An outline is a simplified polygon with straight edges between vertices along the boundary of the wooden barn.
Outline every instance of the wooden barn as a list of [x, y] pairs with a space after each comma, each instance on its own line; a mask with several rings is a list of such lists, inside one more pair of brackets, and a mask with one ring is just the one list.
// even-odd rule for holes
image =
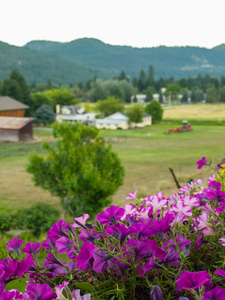
[[8, 141], [13, 142], [24, 141], [28, 141], [33, 139], [33, 119], [31, 118], [7, 117], [1, 117], [0, 115], [0, 141]]
[[15, 117], [24, 117], [24, 110], [29, 108], [28, 106], [10, 97], [6, 96], [0, 96], [0, 116]]

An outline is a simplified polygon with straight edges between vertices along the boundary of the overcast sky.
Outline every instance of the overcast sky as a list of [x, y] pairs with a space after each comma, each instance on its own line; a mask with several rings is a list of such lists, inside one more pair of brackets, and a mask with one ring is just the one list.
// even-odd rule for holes
[[114, 45], [126, 45], [136, 47], [150, 47], [162, 45], [171, 46], [197, 46], [209, 48], [225, 43], [225, 33], [224, 16], [225, 0], [219, 0], [134, 0], [42, 0], [1, 0], [0, 33], [0, 41], [6, 42], [13, 45], [22, 46], [32, 40], [47, 40], [64, 42], [68, 42], [79, 38], [90, 37], [99, 39], [106, 43]]

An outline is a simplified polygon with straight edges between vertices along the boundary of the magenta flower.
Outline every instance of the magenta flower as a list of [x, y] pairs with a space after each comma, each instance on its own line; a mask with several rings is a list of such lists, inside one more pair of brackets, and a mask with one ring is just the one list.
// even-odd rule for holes
[[76, 257], [75, 252], [77, 252], [78, 251], [73, 241], [65, 237], [63, 237], [58, 239], [57, 240], [55, 244], [57, 249], [58, 254], [59, 253], [63, 253], [66, 252], [68, 257], [72, 259], [75, 259]]
[[14, 291], [4, 291], [1, 295], [1, 300], [13, 300], [15, 295], [16, 295], [16, 292]]
[[179, 279], [174, 282], [177, 284], [178, 288], [179, 287], [186, 290], [192, 289], [196, 289], [204, 285], [209, 281], [211, 277], [206, 270], [205, 271], [201, 271], [196, 273], [194, 272], [190, 272], [184, 271]]
[[62, 219], [57, 222], [58, 223], [53, 224], [51, 228], [48, 232], [48, 237], [56, 237], [58, 238], [62, 236], [66, 236], [67, 238], [69, 223], [65, 223], [63, 219]]
[[225, 299], [225, 289], [222, 288], [218, 286], [215, 287], [215, 288], [211, 290], [204, 293], [203, 296], [203, 300], [221, 300]]
[[150, 295], [150, 299], [153, 300], [163, 300], [163, 295], [160, 287], [158, 286], [154, 286], [153, 284], [151, 293]]
[[90, 260], [93, 256], [92, 255], [92, 250], [94, 249], [94, 245], [89, 243], [84, 243], [82, 246], [78, 255], [76, 258], [77, 262], [77, 265], [79, 269], [83, 269], [88, 264]]
[[180, 256], [178, 252], [174, 249], [176, 249], [175, 245], [172, 245], [168, 250], [166, 257], [163, 259], [163, 263], [168, 264], [176, 268], [179, 268], [180, 264], [179, 263]]
[[203, 166], [207, 164], [207, 162], [206, 157], [202, 157], [202, 159], [198, 161], [197, 160], [198, 169], [202, 169]]
[[24, 246], [26, 247], [22, 249], [22, 253], [23, 252], [34, 255], [35, 256], [40, 250], [40, 243], [38, 242], [33, 242], [35, 243], [29, 242]]
[[54, 292], [52, 292], [52, 290], [49, 285], [45, 284], [41, 284], [37, 285], [32, 283], [27, 285], [26, 290], [28, 291], [29, 299], [32, 300], [52, 300], [57, 298], [57, 294]]
[[51, 250], [55, 249], [55, 243], [58, 238], [57, 236], [53, 237], [47, 237], [47, 239], [42, 242], [42, 247], [48, 251]]
[[106, 252], [101, 250], [99, 251], [98, 252], [99, 248], [95, 247], [95, 248], [92, 252], [94, 260], [93, 265], [93, 270], [98, 273], [102, 273], [105, 269], [107, 262], [111, 257]]
[[102, 224], [116, 224], [117, 220], [120, 220], [123, 216], [125, 212], [125, 209], [123, 208], [119, 208], [116, 206], [112, 206], [108, 208], [103, 212], [97, 215], [97, 220]]
[[219, 275], [225, 278], [225, 271], [218, 269], [213, 273]]
[[23, 240], [21, 240], [17, 237], [14, 238], [10, 241], [5, 244], [9, 247], [7, 247], [7, 251], [14, 252], [19, 256], [20, 254], [20, 250], [22, 243], [23, 245]]

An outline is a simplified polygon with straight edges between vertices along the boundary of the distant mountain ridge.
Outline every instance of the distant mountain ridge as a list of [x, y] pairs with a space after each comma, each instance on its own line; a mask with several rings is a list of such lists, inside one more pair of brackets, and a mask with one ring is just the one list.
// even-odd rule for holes
[[219, 77], [225, 74], [225, 44], [219, 45], [211, 49], [187, 46], [185, 47], [169, 47], [163, 46], [148, 48], [134, 48], [130, 46], [114, 46], [92, 38], [84, 38], [65, 43], [46, 41], [32, 41], [28, 43], [23, 47], [18, 47], [0, 42], [0, 81], [7, 76], [13, 68], [18, 67], [30, 83], [35, 83], [46, 82], [50, 76], [54, 83], [70, 84], [91, 79], [95, 76], [104, 78], [108, 78], [118, 76], [123, 69], [129, 77], [138, 76], [142, 68], [147, 74], [148, 65], [153, 65], [156, 78], [166, 78], [173, 77], [177, 79], [180, 78], [194, 77], [199, 74], [204, 75], [208, 74], [212, 77]]

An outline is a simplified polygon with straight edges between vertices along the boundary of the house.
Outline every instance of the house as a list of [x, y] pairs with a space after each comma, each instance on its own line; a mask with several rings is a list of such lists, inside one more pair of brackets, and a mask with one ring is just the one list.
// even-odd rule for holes
[[81, 123], [89, 125], [95, 125], [95, 119], [96, 113], [90, 113], [86, 112], [84, 107], [83, 106], [75, 105], [63, 106], [57, 105], [56, 108], [56, 121], [58, 122], [67, 121], [65, 122], [76, 123]]
[[20, 118], [24, 117], [24, 110], [30, 107], [10, 97], [6, 96], [1, 96], [0, 99], [0, 116], [13, 117], [20, 117]]
[[3, 141], [8, 141], [12, 142], [25, 141], [32, 140], [33, 138], [33, 120], [32, 118], [8, 117], [0, 117], [0, 140]]
[[129, 119], [124, 113], [118, 112], [115, 113], [102, 119], [96, 119], [95, 126], [99, 129], [121, 129], [125, 130], [131, 128], [140, 128], [152, 124], [152, 118], [151, 116], [147, 114], [143, 117], [143, 121], [141, 123], [137, 123], [129, 122]]
[[131, 96], [131, 103], [133, 103], [144, 104], [146, 99], [146, 95], [144, 94], [139, 94]]

